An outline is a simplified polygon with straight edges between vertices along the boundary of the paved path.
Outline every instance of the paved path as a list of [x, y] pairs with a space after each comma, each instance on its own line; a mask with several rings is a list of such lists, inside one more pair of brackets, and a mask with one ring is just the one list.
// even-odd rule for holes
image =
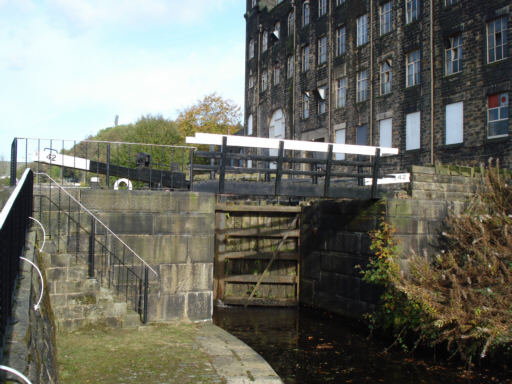
[[268, 384], [283, 384], [270, 366], [255, 352], [244, 343], [215, 325], [205, 324], [173, 324], [148, 326], [135, 329], [124, 329], [102, 330], [94, 329], [67, 334], [61, 334], [57, 336], [60, 383], [70, 383], [142, 383], [160, 383], [193, 384], [200, 383], [251, 384], [255, 383]]

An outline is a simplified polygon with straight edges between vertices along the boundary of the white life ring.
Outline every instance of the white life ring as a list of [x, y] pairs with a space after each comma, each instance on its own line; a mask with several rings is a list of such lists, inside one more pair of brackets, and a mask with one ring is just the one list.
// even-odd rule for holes
[[126, 185], [131, 192], [132, 188], [132, 184], [130, 180], [126, 178], [121, 178], [116, 181], [114, 185], [114, 190], [118, 190], [119, 189], [119, 185], [122, 183], [126, 184]]

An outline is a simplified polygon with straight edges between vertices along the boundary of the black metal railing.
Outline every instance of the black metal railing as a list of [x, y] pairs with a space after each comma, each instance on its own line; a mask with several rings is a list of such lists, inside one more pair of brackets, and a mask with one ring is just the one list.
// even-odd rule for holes
[[[279, 197], [283, 192], [283, 180], [285, 176], [296, 181], [305, 181], [309, 180], [310, 184], [318, 184], [319, 180], [323, 180], [323, 189], [319, 196], [327, 197], [331, 196], [331, 188], [333, 181], [351, 180], [360, 186], [364, 185], [364, 178], [372, 179], [370, 190], [370, 197], [374, 199], [377, 195], [377, 181], [379, 177], [380, 156], [380, 148], [377, 148], [375, 156], [367, 156], [367, 160], [362, 160], [362, 156], [358, 155], [354, 160], [336, 160], [333, 151], [333, 145], [329, 144], [327, 153], [313, 153], [313, 157], [305, 157], [293, 156], [292, 151], [284, 151], [284, 142], [280, 140], [280, 145], [276, 155], [243, 153], [227, 146], [227, 138], [223, 136], [223, 144], [218, 151], [214, 151], [212, 147], [209, 151], [195, 151], [190, 165], [190, 188], [194, 191], [194, 183], [200, 180], [197, 173], [209, 174], [210, 180], [218, 180], [217, 193], [224, 193], [227, 174], [256, 174], [263, 175], [258, 181], [273, 182], [272, 194]], [[301, 196], [301, 189], [305, 184], [295, 183], [297, 187], [292, 190], [297, 196]], [[198, 164], [197, 159], [209, 159], [209, 161]], [[255, 167], [248, 167], [247, 164], [256, 165]], [[255, 185], [254, 189], [255, 193], [259, 187]]]
[[34, 195], [39, 219], [47, 229], [47, 234], [56, 241], [57, 252], [64, 252], [74, 255], [76, 263], [88, 263], [88, 278], [96, 278], [102, 286], [112, 288], [116, 294], [128, 303], [131, 308], [140, 314], [143, 323], [148, 322], [148, 296], [151, 281], [159, 284], [159, 274], [129, 246], [95, 215], [75, 198], [72, 193], [61, 186], [51, 177], [44, 173], [35, 173], [39, 182], [46, 179], [47, 183], [38, 182], [38, 187]]
[[31, 138], [14, 138], [11, 147], [11, 182], [16, 179], [16, 175], [24, 168], [30, 167], [36, 172], [47, 173], [62, 185], [76, 184], [84, 186], [95, 185], [112, 188], [118, 179], [129, 179], [135, 189], [149, 188], [154, 189], [159, 188], [188, 189], [188, 183], [186, 179], [189, 168], [190, 156], [195, 147], [136, 143], [84, 140], [70, 140]]
[[20, 256], [22, 256], [23, 250], [25, 244], [26, 232], [29, 225], [29, 218], [32, 214], [33, 206], [33, 172], [28, 168], [23, 174], [19, 182], [4, 207], [0, 214], [0, 344], [0, 362], [1, 362], [5, 342], [7, 326], [10, 320], [12, 308], [14, 291], [16, 286], [16, 282], [20, 269]]

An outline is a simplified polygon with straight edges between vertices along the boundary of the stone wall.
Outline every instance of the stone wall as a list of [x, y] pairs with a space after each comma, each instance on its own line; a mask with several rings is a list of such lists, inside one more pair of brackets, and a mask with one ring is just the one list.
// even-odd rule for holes
[[[3, 365], [13, 368], [25, 375], [34, 384], [42, 383], [46, 384], [57, 383], [58, 379], [55, 333], [56, 329], [49, 297], [49, 292], [46, 282], [46, 278], [39, 253], [34, 246], [36, 237], [35, 232], [30, 232], [27, 237], [27, 242], [24, 257], [39, 265], [43, 275], [45, 287], [42, 301], [38, 310], [34, 310], [34, 306], [38, 301], [41, 290], [41, 281], [38, 273], [30, 264], [24, 261], [21, 262], [21, 272], [18, 288], [15, 297], [15, 305], [13, 311], [14, 322], [12, 327], [9, 331]], [[7, 374], [6, 378], [15, 379], [15, 375]]]
[[368, 232], [378, 227], [379, 221], [383, 219], [394, 225], [396, 229], [395, 237], [399, 242], [403, 268], [407, 269], [408, 257], [413, 253], [420, 254], [425, 251], [430, 255], [439, 250], [442, 245], [443, 222], [449, 212], [459, 212], [465, 207], [467, 199], [473, 195], [480, 182], [480, 174], [475, 169], [460, 167], [416, 167], [412, 167], [410, 190], [391, 193], [389, 198], [378, 201], [315, 201], [303, 209], [301, 236], [301, 302], [352, 317], [356, 317], [373, 309], [379, 297], [379, 289], [362, 281], [360, 271], [356, 266], [366, 266], [370, 253], [370, 238]]
[[195, 321], [210, 320], [212, 316], [214, 243], [215, 199], [213, 194], [186, 192], [81, 190], [80, 197], [82, 204], [91, 210], [159, 273], [161, 279], [152, 281], [150, 288], [148, 317], [150, 322], [155, 321], [186, 320]]

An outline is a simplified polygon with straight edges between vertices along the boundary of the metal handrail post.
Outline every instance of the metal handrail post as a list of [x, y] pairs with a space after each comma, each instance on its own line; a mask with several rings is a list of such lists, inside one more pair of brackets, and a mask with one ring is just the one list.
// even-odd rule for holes
[[144, 295], [143, 316], [143, 324], [147, 324], [148, 320], [148, 301], [149, 281], [149, 272], [148, 268], [144, 265]]

